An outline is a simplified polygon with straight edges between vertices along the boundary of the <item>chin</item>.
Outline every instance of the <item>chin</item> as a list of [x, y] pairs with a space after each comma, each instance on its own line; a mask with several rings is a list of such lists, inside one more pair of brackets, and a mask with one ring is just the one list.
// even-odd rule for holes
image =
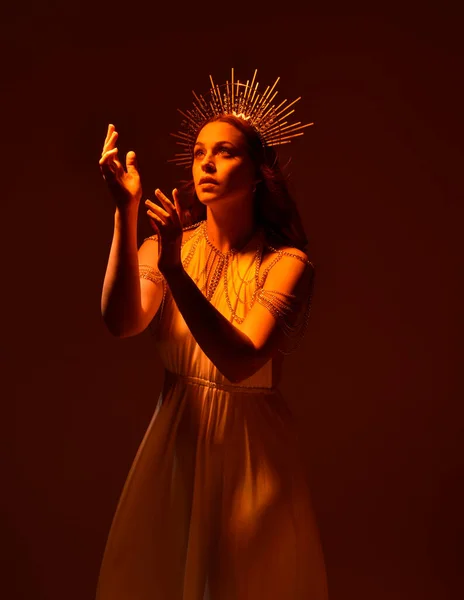
[[199, 192], [195, 192], [200, 202], [208, 202], [209, 200], [213, 200], [219, 197], [219, 194], [215, 191], [203, 191]]

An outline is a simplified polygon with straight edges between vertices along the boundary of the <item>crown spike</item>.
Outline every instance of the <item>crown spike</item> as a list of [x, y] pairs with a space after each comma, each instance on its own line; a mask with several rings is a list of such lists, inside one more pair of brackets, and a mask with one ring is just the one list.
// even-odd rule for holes
[[259, 98], [259, 100], [256, 107], [256, 109], [258, 112], [260, 108], [263, 103], [264, 102], [270, 88], [268, 85], [264, 92]]
[[224, 105], [223, 106], [222, 96], [220, 92], [219, 86], [217, 86], [217, 92], [219, 99], [220, 104], [222, 112], [225, 112]]
[[[195, 93], [194, 91], [193, 93], [198, 102], [198, 106], [196, 103], [193, 103], [195, 107], [202, 116], [202, 117], [207, 118], [207, 113], [205, 109], [201, 106], [200, 100]], [[207, 105], [206, 108], [207, 110]]]
[[268, 143], [268, 146], [274, 146], [286, 144], [291, 143], [291, 140], [285, 140], [287, 141], [282, 141], [272, 142]]
[[192, 90], [193, 97], [192, 108], [184, 111], [177, 109], [183, 118], [179, 132], [170, 134], [177, 139], [176, 144], [180, 145], [184, 151], [176, 154], [175, 158], [169, 161], [188, 167], [192, 165], [193, 157], [193, 146], [199, 131], [212, 117], [224, 114], [233, 114], [247, 121], [255, 130], [260, 137], [264, 145], [271, 146], [289, 143], [295, 137], [303, 135], [303, 129], [314, 124], [312, 123], [302, 125], [300, 121], [288, 123], [287, 118], [295, 112], [293, 106], [302, 98], [300, 97], [289, 103], [287, 99], [275, 105], [278, 92], [277, 87], [280, 77], [276, 79], [272, 86], [267, 86], [263, 92], [259, 92], [259, 83], [257, 79], [258, 68], [254, 70], [253, 77], [245, 82], [235, 78], [235, 69], [231, 67], [231, 80], [226, 80], [225, 84], [219, 85], [214, 82], [212, 75], [209, 75], [210, 89], [206, 98]]
[[215, 85], [211, 76], [210, 74], [211, 86], [211, 97], [210, 106], [214, 107], [214, 113], [217, 114], [217, 113], [220, 109], [219, 110], [220, 102], [220, 96], [218, 93], [218, 89], [216, 85]]
[[225, 98], [226, 102], [226, 108], [227, 112], [231, 112], [230, 97], [229, 82], [227, 79], [226, 84], [226, 86], [227, 94]]
[[270, 136], [275, 130], [281, 131], [285, 128], [281, 127], [287, 123], [287, 121], [277, 123], [264, 130], [263, 128], [263, 135], [268, 136]]
[[267, 99], [270, 95], [274, 89], [280, 79], [280, 77], [278, 77], [275, 82], [271, 88], [268, 86], [262, 98], [262, 101], [260, 105], [261, 106], [268, 101], [267, 100]]
[[275, 138], [273, 138], [269, 141], [283, 140], [281, 141], [292, 139], [292, 138], [304, 135], [304, 132], [299, 132], [301, 133], [297, 133], [286, 136], [279, 136]]
[[188, 165], [192, 163], [191, 158], [183, 160], [176, 158], [172, 158], [174, 159], [168, 159], [167, 163], [168, 162], [174, 162], [178, 165], [183, 165], [190, 166]]
[[250, 112], [253, 116], [254, 119], [256, 113], [255, 108], [257, 103], [258, 103], [260, 96], [261, 95], [257, 92], [259, 84], [258, 82], [257, 82], [254, 94], [254, 101], [252, 106], [250, 110]]
[[[291, 114], [295, 112], [295, 109], [293, 109], [287, 113], [282, 117], [278, 120], [280, 121], [284, 119], [290, 115]], [[286, 108], [288, 108], [287, 106]]]
[[278, 116], [283, 112], [289, 108], [301, 99], [301, 97], [300, 97], [296, 99], [289, 104], [278, 113], [275, 115]]
[[[195, 119], [188, 114], [185, 113], [179, 109], [178, 109], [181, 114], [189, 121], [195, 125], [196, 123]], [[189, 110], [188, 112], [190, 112]]]
[[232, 66], [231, 75], [231, 84], [232, 96], [231, 109], [233, 112], [234, 108], [234, 69]]
[[267, 115], [272, 111], [272, 116], [274, 116], [274, 112], [275, 110], [273, 106], [271, 104], [272, 101], [278, 93], [278, 91], [276, 91], [272, 97], [267, 103], [265, 107], [263, 109], [264, 111], [261, 117], [264, 121], [265, 120]]
[[[293, 132], [308, 127], [314, 124], [312, 123], [301, 125], [299, 121], [298, 123], [288, 125], [284, 127], [280, 127], [276, 126], [273, 131], [269, 130], [265, 132], [266, 139], [272, 138], [276, 135], [283, 135], [284, 131], [285, 134]], [[287, 123], [285, 121], [283, 124]]]
[[249, 88], [249, 81], [248, 79], [245, 85], [245, 89], [243, 92], [243, 108], [245, 108], [246, 101], [247, 95]]
[[216, 95], [216, 87], [214, 83], [213, 79], [211, 75], [209, 75], [210, 80], [211, 84], [211, 88], [212, 92]]
[[193, 136], [182, 132], [177, 133], [179, 134], [171, 133], [170, 135], [179, 139], [189, 141], [193, 140]]
[[256, 78], [257, 70], [258, 69], [255, 69], [252, 81], [251, 82], [250, 87], [248, 91], [248, 95], [247, 102], [250, 97], [252, 93], [255, 79]]
[[301, 125], [302, 124], [299, 123], [290, 125], [287, 126], [282, 128], [282, 131], [288, 130], [290, 131], [294, 131], [308, 127], [309, 127], [315, 124], [314, 123], [310, 123]]

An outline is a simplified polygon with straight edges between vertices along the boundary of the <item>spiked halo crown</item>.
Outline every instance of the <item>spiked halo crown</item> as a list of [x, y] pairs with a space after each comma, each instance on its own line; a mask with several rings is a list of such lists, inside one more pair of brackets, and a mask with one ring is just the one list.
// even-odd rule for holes
[[183, 147], [183, 152], [175, 154], [175, 158], [168, 160], [186, 168], [191, 167], [193, 160], [193, 149], [198, 133], [207, 122], [214, 117], [222, 115], [231, 115], [241, 118], [250, 124], [257, 132], [264, 146], [272, 146], [290, 143], [292, 138], [303, 135], [303, 129], [314, 123], [303, 124], [299, 122], [289, 123], [286, 119], [294, 112], [294, 108], [290, 109], [301, 97], [294, 100], [290, 103], [286, 99], [276, 106], [274, 100], [278, 93], [275, 89], [280, 77], [275, 82], [272, 87], [268, 86], [262, 93], [258, 91], [259, 84], [256, 80], [257, 68], [252, 79], [244, 83], [234, 79], [234, 71], [232, 67], [231, 80], [220, 86], [214, 83], [210, 74], [211, 88], [205, 95], [198, 95], [192, 90], [195, 99], [192, 109], [184, 111], [178, 110], [184, 118], [177, 133], [170, 134], [178, 139], [177, 143]]

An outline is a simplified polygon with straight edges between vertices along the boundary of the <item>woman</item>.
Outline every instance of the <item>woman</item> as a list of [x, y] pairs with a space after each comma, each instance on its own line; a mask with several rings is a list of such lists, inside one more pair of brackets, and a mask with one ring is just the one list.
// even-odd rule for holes
[[102, 295], [102, 313], [109, 330], [118, 337], [137, 335], [152, 322], [158, 350], [167, 372], [155, 412], [130, 471], [110, 531], [98, 583], [97, 600], [284, 600], [325, 600], [327, 596], [324, 563], [291, 415], [278, 388], [283, 354], [291, 352], [302, 337], [309, 314], [313, 267], [303, 249], [307, 240], [272, 151], [244, 113], [221, 111], [200, 125], [185, 153], [191, 155], [194, 192], [193, 212], [201, 215], [192, 225], [183, 227], [186, 217], [181, 208], [178, 189], [173, 190], [172, 201], [158, 189], [155, 193], [162, 206], [146, 200], [147, 213], [156, 234], [146, 239], [137, 252], [137, 211], [143, 194], [133, 151], [126, 155], [127, 172], [118, 160], [116, 128], [110, 124], [99, 163], [116, 204], [114, 235]]

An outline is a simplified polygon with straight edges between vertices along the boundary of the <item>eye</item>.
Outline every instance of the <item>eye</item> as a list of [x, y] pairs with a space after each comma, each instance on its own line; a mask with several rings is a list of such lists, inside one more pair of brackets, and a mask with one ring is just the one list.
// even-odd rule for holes
[[230, 148], [224, 146], [220, 146], [222, 147], [219, 147], [218, 152], [229, 155], [233, 154], [232, 153]]
[[194, 153], [194, 157], [196, 158], [198, 157], [203, 153], [205, 152], [203, 150], [199, 148], [200, 149], [195, 150]]

